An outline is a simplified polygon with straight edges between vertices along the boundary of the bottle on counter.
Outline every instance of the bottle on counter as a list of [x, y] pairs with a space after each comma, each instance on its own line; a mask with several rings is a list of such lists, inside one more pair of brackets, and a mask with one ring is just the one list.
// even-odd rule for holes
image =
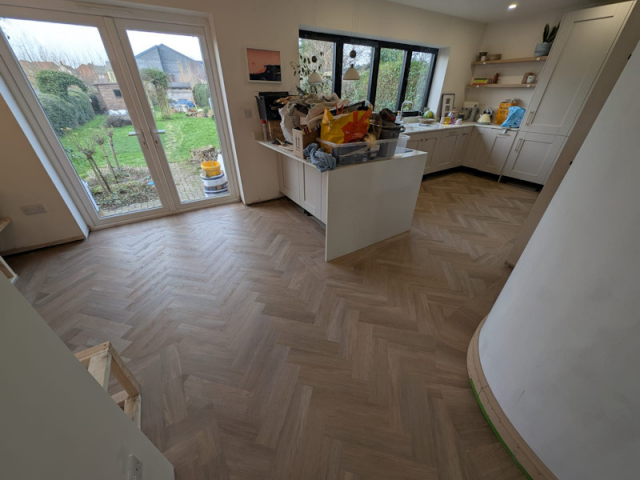
[[266, 120], [263, 119], [262, 121], [262, 125], [264, 141], [268, 142], [270, 140], [268, 130], [267, 124]]

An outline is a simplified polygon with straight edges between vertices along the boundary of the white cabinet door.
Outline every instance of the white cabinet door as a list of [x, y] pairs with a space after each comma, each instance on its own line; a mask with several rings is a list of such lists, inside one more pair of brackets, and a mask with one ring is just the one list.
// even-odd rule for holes
[[303, 167], [300, 170], [301, 175], [300, 184], [300, 205], [312, 215], [318, 218], [322, 218], [323, 195], [322, 194], [322, 173], [318, 171], [314, 165], [299, 164]]
[[540, 77], [521, 128], [522, 131], [538, 133], [568, 135], [594, 84], [629, 12], [633, 1], [585, 9], [566, 14]]
[[460, 130], [454, 153], [454, 162], [453, 166], [458, 166], [462, 165], [471, 134], [474, 127], [467, 127]]
[[483, 171], [486, 164], [496, 138], [496, 134], [500, 131], [495, 129], [482, 127], [476, 127], [478, 138], [475, 145], [476, 149], [472, 167]]
[[428, 153], [424, 173], [425, 174], [435, 171], [435, 168], [433, 167], [435, 154], [439, 137], [439, 134], [435, 133], [426, 135], [420, 142], [418, 150]]
[[411, 137], [410, 138], [407, 143], [407, 147], [405, 148], [410, 149], [417, 150], [419, 145], [419, 139]]
[[532, 133], [519, 132], [515, 141], [515, 145], [511, 151], [506, 164], [502, 173], [505, 176], [520, 179], [539, 184], [544, 184], [559, 154], [567, 137]]
[[453, 130], [451, 131], [443, 132], [436, 143], [435, 150], [431, 167], [432, 171], [438, 171], [453, 167], [455, 158], [454, 156], [456, 145], [458, 141], [460, 133], [460, 130]]
[[484, 163], [479, 165], [477, 169], [493, 174], [500, 175], [505, 164], [516, 135], [516, 133], [512, 131], [506, 131], [494, 129], [493, 140], [491, 147]]
[[302, 163], [285, 155], [278, 154], [278, 165], [279, 187], [281, 193], [282, 193], [293, 201], [300, 205], [300, 183]]
[[481, 137], [479, 128], [473, 127], [469, 136], [468, 143], [467, 147], [464, 153], [462, 165], [472, 168], [476, 168], [476, 160], [478, 156], [478, 150], [480, 147]]

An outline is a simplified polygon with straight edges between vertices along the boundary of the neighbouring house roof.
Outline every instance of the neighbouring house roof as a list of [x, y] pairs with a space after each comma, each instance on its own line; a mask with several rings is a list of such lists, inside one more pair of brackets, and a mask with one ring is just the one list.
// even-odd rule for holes
[[156, 49], [158, 50], [162, 49], [166, 49], [171, 51], [184, 58], [194, 62], [201, 63], [201, 64], [204, 62], [196, 60], [186, 55], [182, 54], [182, 53], [163, 44], [159, 44], [151, 47], [136, 55], [134, 56], [137, 58], [142, 56]]

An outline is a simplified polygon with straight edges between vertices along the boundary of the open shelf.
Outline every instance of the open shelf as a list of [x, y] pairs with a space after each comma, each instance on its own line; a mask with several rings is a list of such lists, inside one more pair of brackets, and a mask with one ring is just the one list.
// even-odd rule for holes
[[470, 84], [465, 87], [470, 88], [534, 88], [537, 84], [486, 84], [474, 85]]
[[518, 63], [533, 62], [546, 61], [548, 57], [546, 56], [541, 56], [539, 57], [529, 57], [509, 59], [492, 60], [482, 61], [476, 61], [471, 64], [473, 65], [486, 65], [497, 64]]

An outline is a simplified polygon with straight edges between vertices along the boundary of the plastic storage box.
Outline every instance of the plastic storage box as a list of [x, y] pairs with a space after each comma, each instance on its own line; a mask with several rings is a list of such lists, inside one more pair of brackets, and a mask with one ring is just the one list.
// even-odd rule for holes
[[341, 144], [337, 144], [320, 139], [319, 141], [324, 150], [336, 158], [337, 165], [346, 165], [365, 162], [373, 159], [390, 158], [397, 153], [405, 153], [409, 137], [401, 134], [398, 138], [382, 140], [378, 140], [373, 142], [358, 142]]

